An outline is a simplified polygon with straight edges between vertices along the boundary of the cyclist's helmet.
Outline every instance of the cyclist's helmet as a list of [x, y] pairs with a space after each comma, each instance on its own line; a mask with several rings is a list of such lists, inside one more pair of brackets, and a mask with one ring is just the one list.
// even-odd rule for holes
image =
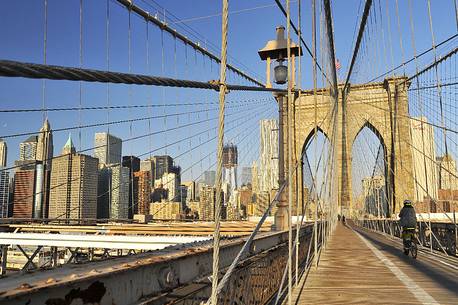
[[404, 200], [403, 204], [405, 205], [403, 206], [412, 206], [412, 202], [409, 200]]

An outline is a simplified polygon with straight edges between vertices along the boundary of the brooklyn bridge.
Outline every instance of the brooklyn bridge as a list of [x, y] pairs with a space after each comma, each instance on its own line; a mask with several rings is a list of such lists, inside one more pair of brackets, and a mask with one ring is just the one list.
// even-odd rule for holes
[[[458, 125], [457, 82], [458, 0], [347, 0], [168, 1], [152, 0], [22, 0], [2, 3], [0, 27], [0, 304], [271, 304], [458, 304], [457, 220], [458, 216]], [[408, 228], [400, 223], [400, 210], [414, 208], [417, 225]]]

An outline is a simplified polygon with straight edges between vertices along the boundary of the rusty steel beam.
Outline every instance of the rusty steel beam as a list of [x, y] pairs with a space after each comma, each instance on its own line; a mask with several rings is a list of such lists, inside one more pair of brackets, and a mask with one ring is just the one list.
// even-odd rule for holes
[[[0, 304], [70, 304], [75, 301], [84, 304], [137, 304], [146, 297], [157, 295], [184, 285], [211, 273], [212, 263], [212, 244], [206, 243], [194, 247], [184, 248], [177, 247], [150, 253], [139, 254], [134, 256], [80, 265], [63, 267], [58, 269], [33, 273], [26, 276], [16, 274], [7, 276], [0, 281]], [[265, 232], [256, 237], [247, 257], [253, 256], [287, 241], [288, 232]], [[246, 238], [223, 240], [220, 252], [220, 269], [229, 266], [243, 245]], [[311, 225], [303, 226], [304, 231], [311, 230]]]

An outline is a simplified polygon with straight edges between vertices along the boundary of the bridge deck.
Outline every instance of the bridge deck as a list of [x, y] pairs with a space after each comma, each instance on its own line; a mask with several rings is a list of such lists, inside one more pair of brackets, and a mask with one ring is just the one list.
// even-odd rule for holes
[[312, 268], [307, 278], [304, 276], [294, 292], [293, 299], [293, 304], [435, 304], [458, 304], [458, 265], [451, 261], [439, 260], [427, 253], [419, 252], [417, 260], [405, 256], [402, 252], [398, 243], [378, 234], [338, 225], [321, 257], [318, 269]]

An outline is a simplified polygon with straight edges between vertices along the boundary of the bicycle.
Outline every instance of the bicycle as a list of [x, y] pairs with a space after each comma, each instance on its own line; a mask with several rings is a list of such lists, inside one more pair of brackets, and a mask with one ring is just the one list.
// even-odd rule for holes
[[402, 233], [403, 245], [404, 246], [403, 251], [405, 255], [409, 255], [409, 253], [411, 254], [414, 259], [416, 259], [417, 255], [417, 247], [416, 228], [405, 228]]

